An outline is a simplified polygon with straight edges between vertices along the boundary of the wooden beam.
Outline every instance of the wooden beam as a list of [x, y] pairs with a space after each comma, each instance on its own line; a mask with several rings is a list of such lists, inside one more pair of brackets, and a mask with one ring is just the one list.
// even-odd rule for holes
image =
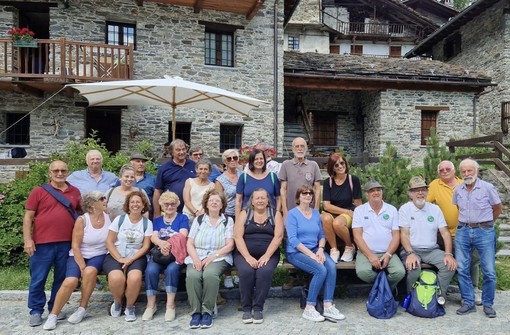
[[251, 21], [256, 14], [264, 2], [264, 0], [256, 0], [256, 1], [248, 13], [247, 12], [246, 19]]
[[193, 5], [194, 11], [194, 13], [199, 13], [201, 12], [203, 8], [204, 0], [197, 0], [194, 6]]

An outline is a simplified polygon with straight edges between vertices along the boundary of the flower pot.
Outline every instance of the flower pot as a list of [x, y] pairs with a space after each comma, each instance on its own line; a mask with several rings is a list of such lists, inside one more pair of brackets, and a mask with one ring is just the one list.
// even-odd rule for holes
[[29, 41], [25, 40], [13, 40], [13, 46], [19, 48], [37, 48], [38, 46], [38, 40], [36, 39], [34, 39]]

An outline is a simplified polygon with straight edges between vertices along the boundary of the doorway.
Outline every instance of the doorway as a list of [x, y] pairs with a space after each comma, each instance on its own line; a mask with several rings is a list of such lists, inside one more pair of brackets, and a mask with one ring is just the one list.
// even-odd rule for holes
[[104, 143], [107, 150], [114, 154], [121, 150], [121, 116], [122, 114], [121, 109], [125, 107], [116, 106], [114, 107], [91, 107], [86, 109], [86, 137], [90, 137], [93, 133], [100, 139], [100, 143]]

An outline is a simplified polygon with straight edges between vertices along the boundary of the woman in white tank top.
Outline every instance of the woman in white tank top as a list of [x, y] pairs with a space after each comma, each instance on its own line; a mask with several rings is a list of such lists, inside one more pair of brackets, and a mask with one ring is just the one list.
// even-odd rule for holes
[[208, 178], [212, 170], [211, 163], [207, 160], [199, 160], [196, 164], [195, 168], [197, 173], [197, 177], [187, 179], [185, 185], [183, 192], [183, 198], [185, 205], [182, 212], [189, 218], [190, 222], [193, 222], [194, 218], [205, 213], [202, 207], [202, 201], [205, 193], [209, 190], [214, 188], [214, 183], [210, 182]]

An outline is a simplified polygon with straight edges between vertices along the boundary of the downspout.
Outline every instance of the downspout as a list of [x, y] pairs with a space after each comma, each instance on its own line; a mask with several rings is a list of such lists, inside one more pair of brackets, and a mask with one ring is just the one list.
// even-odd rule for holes
[[278, 86], [278, 68], [279, 70], [278, 63], [278, 30], [277, 26], [278, 22], [278, 4], [279, 0], [275, 0], [274, 7], [274, 59], [274, 78], [273, 99], [274, 125], [273, 123], [274, 135], [273, 142], [277, 152], [279, 152], [278, 147], [278, 93], [279, 95]]
[[476, 93], [473, 97], [473, 124], [472, 135], [474, 136], [476, 133], [477, 121], [477, 100], [478, 98]]

